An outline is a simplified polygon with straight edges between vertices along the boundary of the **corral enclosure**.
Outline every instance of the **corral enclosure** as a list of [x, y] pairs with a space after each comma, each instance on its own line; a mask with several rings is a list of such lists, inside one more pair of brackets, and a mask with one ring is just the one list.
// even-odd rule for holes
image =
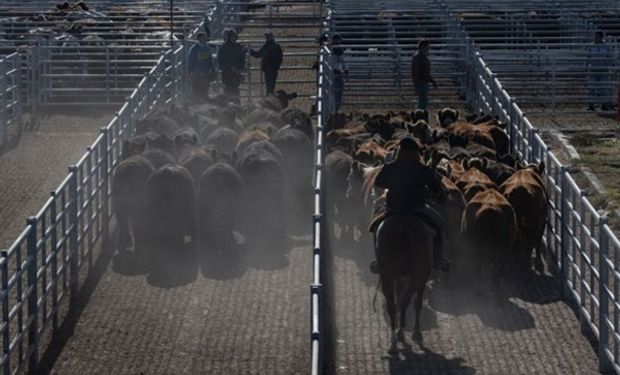
[[[88, 1], [84, 9], [71, 3], [68, 9], [59, 9], [53, 1], [8, 1], [0, 4], [0, 47], [3, 53], [8, 54], [16, 51], [20, 53], [23, 67], [22, 82], [28, 86], [28, 103], [53, 106], [90, 105], [107, 105], [120, 106], [146, 73], [152, 68], [165, 50], [170, 48], [170, 12], [168, 3], [157, 1], [118, 2], [110, 1]], [[173, 18], [173, 40], [178, 46], [205, 17], [214, 1], [174, 1]]]
[[[169, 10], [165, 1], [122, 2], [100, 1], [86, 3], [89, 8], [61, 15], [50, 1], [0, 3], [5, 53], [18, 52], [1, 65], [11, 73], [5, 81], [12, 90], [4, 110], [8, 119], [18, 118], [22, 110], [37, 114], [46, 109], [105, 105], [117, 112], [82, 157], [7, 251], [1, 261], [5, 355], [0, 363], [9, 372], [39, 365], [56, 372], [304, 373], [312, 366], [313, 373], [408, 373], [418, 371], [499, 373], [509, 368], [525, 372], [596, 372], [598, 355], [606, 369], [617, 365], [618, 274], [614, 265], [620, 245], [605, 222], [570, 177], [567, 166], [557, 160], [525, 115], [531, 110], [544, 115], [561, 110], [583, 113], [587, 94], [586, 49], [596, 28], [606, 30], [617, 61], [618, 3], [612, 2], [555, 1], [422, 1], [306, 2], [244, 3], [175, 1], [175, 54], [169, 53]], [[322, 30], [344, 36], [350, 70], [344, 106], [349, 111], [383, 111], [411, 107], [410, 60], [420, 37], [431, 38], [433, 68], [441, 88], [432, 94], [432, 109], [447, 105], [492, 113], [509, 122], [515, 153], [529, 161], [546, 161], [552, 204], [546, 241], [553, 255], [548, 260], [555, 272], [531, 279], [507, 305], [485, 309], [482, 303], [456, 298], [453, 290], [433, 290], [428, 310], [427, 348], [387, 361], [382, 358], [386, 318], [370, 311], [374, 282], [366, 270], [372, 249], [355, 242], [352, 247], [326, 242], [322, 202], [324, 191], [322, 132], [327, 128], [331, 94], [328, 50], [323, 50], [317, 93], [315, 74], [310, 68], [317, 55], [315, 39]], [[273, 28], [285, 51], [281, 87], [297, 91], [304, 111], [316, 99], [318, 106], [314, 208], [314, 241], [309, 244], [310, 214], [303, 211], [297, 219], [308, 217], [307, 229], [288, 239], [286, 256], [266, 260], [256, 253], [234, 267], [225, 259], [193, 278], [194, 268], [187, 269], [191, 282], [174, 288], [122, 270], [109, 243], [100, 244], [114, 231], [107, 200], [109, 177], [119, 158], [121, 139], [130, 136], [137, 121], [166, 102], [181, 101], [186, 89], [182, 72], [187, 40], [206, 19], [215, 38], [226, 25], [240, 29], [240, 42], [255, 47], [264, 28]], [[247, 65], [242, 94], [246, 102], [256, 101], [262, 91], [262, 77], [255, 63]], [[585, 337], [564, 298], [574, 301], [582, 324], [595, 332]], [[607, 87], [617, 80], [617, 64], [610, 69]], [[591, 349], [588, 340], [603, 342], [600, 354]], [[320, 25], [323, 10], [327, 23]], [[307, 286], [312, 281], [310, 302]]]

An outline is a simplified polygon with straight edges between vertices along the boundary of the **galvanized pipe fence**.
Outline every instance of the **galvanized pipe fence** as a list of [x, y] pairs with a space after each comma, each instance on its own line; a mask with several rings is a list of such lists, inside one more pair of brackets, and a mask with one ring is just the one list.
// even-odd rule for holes
[[9, 133], [19, 132], [22, 125], [22, 108], [23, 104], [20, 95], [20, 88], [21, 74], [20, 59], [18, 53], [14, 53], [0, 58], [0, 150], [4, 148], [9, 141]]
[[[187, 89], [184, 72], [187, 48], [184, 44], [172, 50], [165, 51], [142, 79], [106, 127], [102, 128], [99, 135], [76, 164], [69, 167], [68, 174], [37, 213], [27, 219], [25, 228], [9, 248], [0, 253], [0, 284], [2, 353], [0, 364], [3, 373], [8, 375], [27, 371], [36, 373], [44, 344], [60, 329], [67, 306], [79, 292], [81, 280], [91, 271], [95, 259], [103, 253], [111, 250], [107, 244], [110, 236], [110, 192], [110, 178], [120, 158], [122, 140], [134, 134], [134, 125], [156, 107], [181, 101]], [[193, 37], [205, 24], [201, 23], [188, 36]], [[208, 20], [213, 18], [214, 10], [209, 13]]]
[[539, 129], [533, 126], [522, 109], [504, 87], [501, 80], [484, 60], [481, 52], [477, 50], [462, 25], [453, 31], [467, 44], [468, 77], [467, 84], [468, 101], [472, 111], [483, 111], [497, 116], [507, 124], [513, 154], [530, 163], [545, 162], [545, 178], [550, 206], [544, 242], [547, 250], [552, 256], [547, 260], [558, 271], [563, 281], [563, 297], [575, 302], [582, 327], [593, 332], [599, 343], [599, 357], [601, 370], [620, 372], [618, 351], [620, 347], [620, 326], [618, 322], [620, 311], [620, 241], [607, 222], [607, 218], [599, 213], [570, 173], [570, 166], [561, 163], [543, 139]]
[[313, 272], [311, 288], [311, 348], [312, 352], [311, 361], [311, 375], [323, 374], [325, 362], [324, 348], [325, 344], [325, 314], [325, 271], [326, 255], [325, 251], [327, 233], [325, 213], [325, 167], [324, 163], [326, 150], [324, 142], [329, 116], [332, 112], [333, 102], [333, 73], [329, 64], [330, 50], [324, 47], [319, 50], [319, 64], [317, 78], [317, 93], [316, 97], [317, 115], [317, 121], [315, 133], [314, 196], [313, 231]]
[[[163, 52], [170, 49], [170, 16], [168, 8], [169, 1], [148, 1], [123, 4], [110, 1], [89, 2], [90, 11], [62, 12], [54, 9], [54, 1], [26, 1], [13, 4], [7, 8], [0, 8], [0, 51], [18, 51], [22, 57], [22, 90], [27, 108], [36, 115], [41, 107], [65, 107], [74, 105], [113, 106], [122, 105], [135, 86], [157, 61]], [[215, 1], [176, 0], [172, 23], [175, 35], [189, 35], [193, 29], [215, 5]], [[186, 42], [180, 37], [173, 42], [180, 45]]]

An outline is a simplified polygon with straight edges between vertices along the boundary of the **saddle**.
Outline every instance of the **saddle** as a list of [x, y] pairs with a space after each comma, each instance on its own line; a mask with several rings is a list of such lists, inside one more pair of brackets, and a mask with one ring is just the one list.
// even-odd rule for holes
[[429, 214], [429, 208], [425, 206], [416, 209], [411, 211], [405, 212], [399, 212], [389, 213], [385, 210], [375, 213], [374, 217], [371, 221], [368, 229], [370, 233], [375, 233], [381, 223], [389, 216], [401, 214], [410, 215], [414, 216], [420, 219], [430, 226], [435, 230], [438, 230], [443, 224], [441, 218], [435, 217], [436, 215]]

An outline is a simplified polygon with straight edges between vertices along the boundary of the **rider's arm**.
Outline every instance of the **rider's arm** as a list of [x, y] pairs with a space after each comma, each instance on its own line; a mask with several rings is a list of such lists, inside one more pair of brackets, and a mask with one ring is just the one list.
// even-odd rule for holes
[[376, 177], [374, 185], [377, 187], [386, 189], [388, 188], [389, 172], [390, 168], [386, 165], [384, 165], [381, 170]]

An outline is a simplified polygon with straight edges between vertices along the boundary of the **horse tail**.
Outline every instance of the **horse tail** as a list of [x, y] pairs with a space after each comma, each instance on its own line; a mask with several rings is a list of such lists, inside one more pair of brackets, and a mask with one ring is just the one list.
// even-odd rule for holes
[[373, 309], [374, 313], [377, 313], [376, 304], [376, 303], [378, 292], [381, 286], [382, 281], [380, 277], [379, 278], [375, 292], [373, 298]]

